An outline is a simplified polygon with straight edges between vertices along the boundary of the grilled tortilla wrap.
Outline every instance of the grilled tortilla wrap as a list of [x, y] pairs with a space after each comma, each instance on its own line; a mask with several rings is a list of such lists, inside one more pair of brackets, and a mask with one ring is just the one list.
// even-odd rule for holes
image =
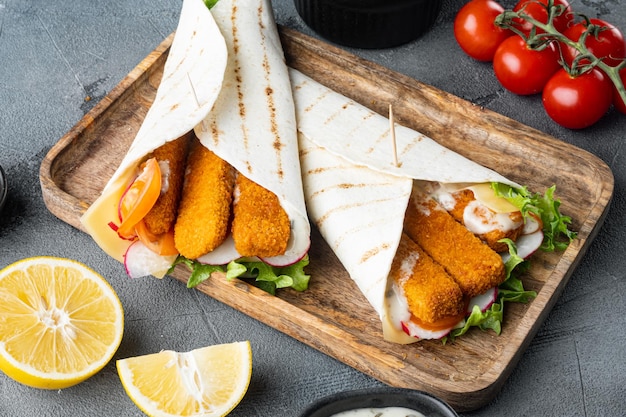
[[145, 157], [159, 147], [182, 136], [194, 128], [211, 110], [221, 90], [228, 54], [225, 42], [213, 16], [202, 0], [185, 0], [182, 6], [179, 21], [164, 68], [163, 75], [154, 100], [143, 121], [127, 153], [103, 190], [102, 194], [88, 209], [80, 219], [85, 229], [105, 252], [121, 262], [126, 251], [131, 242], [120, 239], [116, 231], [108, 227], [109, 222], [118, 222], [118, 204], [125, 191], [137, 174], [138, 167]]
[[[119, 221], [118, 206], [121, 197], [137, 174], [140, 164], [157, 148], [194, 130], [204, 146], [244, 174], [252, 181], [276, 194], [292, 225], [290, 241], [285, 257], [302, 257], [309, 248], [309, 227], [300, 180], [294, 106], [286, 66], [268, 0], [222, 0], [209, 11], [202, 0], [184, 0], [179, 23], [164, 69], [163, 79], [158, 88], [155, 100], [148, 112], [128, 152], [99, 197], [81, 218], [84, 228], [108, 254], [121, 261], [132, 242], [120, 238], [107, 224]], [[164, 267], [151, 273], [156, 276], [163, 276], [168, 268]], [[232, 244], [232, 239], [227, 239], [225, 245]]]
[[[229, 163], [242, 175], [275, 194], [291, 222], [291, 234], [285, 254], [272, 262], [279, 264], [288, 264], [301, 258], [307, 251], [310, 244], [310, 227], [306, 213], [299, 162], [295, 112], [288, 72], [269, 0], [220, 0], [212, 11], [228, 45], [229, 55], [223, 86], [213, 111], [196, 127], [195, 132], [204, 146]], [[224, 244], [233, 244], [230, 240]]]
[[402, 235], [405, 215], [414, 184], [418, 180], [445, 184], [453, 189], [478, 184], [498, 182], [518, 187], [514, 182], [442, 146], [420, 133], [399, 125], [395, 130], [398, 153], [398, 166], [393, 162], [390, 124], [388, 119], [333, 91], [294, 69], [290, 73], [296, 108], [304, 189], [309, 216], [381, 319], [385, 339], [400, 343], [416, 342], [390, 321], [390, 311], [386, 297], [389, 287], [388, 278]]

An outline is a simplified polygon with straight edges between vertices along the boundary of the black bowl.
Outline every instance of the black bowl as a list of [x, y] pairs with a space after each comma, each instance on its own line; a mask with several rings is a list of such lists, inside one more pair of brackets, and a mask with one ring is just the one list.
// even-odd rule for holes
[[458, 417], [457, 413], [444, 401], [428, 393], [420, 391], [400, 388], [373, 388], [343, 392], [331, 395], [312, 403], [299, 417], [330, 417], [340, 412], [358, 409], [393, 407], [401, 407], [417, 411], [428, 417]]
[[0, 212], [1, 212], [6, 200], [7, 195], [8, 191], [8, 184], [6, 178], [6, 176], [1, 166], [0, 167]]
[[323, 37], [333, 42], [346, 46], [361, 48], [384, 48], [396, 46], [409, 42], [419, 37], [431, 28], [441, 9], [442, 0], [293, 0], [297, 11], [307, 25]]

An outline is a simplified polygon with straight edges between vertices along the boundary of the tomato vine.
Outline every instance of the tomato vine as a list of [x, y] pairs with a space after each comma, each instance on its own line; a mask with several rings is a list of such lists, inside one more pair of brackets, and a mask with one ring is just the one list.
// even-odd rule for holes
[[[559, 45], [564, 45], [578, 51], [571, 65], [567, 64], [562, 57], [561, 64], [570, 75], [575, 77], [590, 71], [594, 68], [598, 68], [604, 72], [613, 84], [621, 99], [626, 103], [626, 90], [619, 71], [626, 67], [626, 59], [622, 58], [618, 65], [608, 65], [602, 57], [596, 57], [593, 52], [589, 50], [586, 44], [587, 37], [598, 37], [601, 32], [608, 28], [596, 24], [585, 15], [579, 13], [575, 14], [585, 21], [587, 27], [576, 41], [570, 39], [555, 27], [554, 21], [569, 11], [563, 4], [555, 4], [554, 0], [547, 0], [547, 4], [532, 2], [526, 4], [538, 3], [545, 7], [548, 15], [547, 22], [542, 22], [525, 12], [526, 7], [522, 7], [518, 10], [505, 10], [495, 18], [495, 24], [500, 27], [511, 31], [522, 37], [531, 49], [540, 50], [546, 48], [548, 44], [555, 42]], [[520, 20], [529, 23], [533, 26], [528, 33], [521, 30], [519, 26]]]

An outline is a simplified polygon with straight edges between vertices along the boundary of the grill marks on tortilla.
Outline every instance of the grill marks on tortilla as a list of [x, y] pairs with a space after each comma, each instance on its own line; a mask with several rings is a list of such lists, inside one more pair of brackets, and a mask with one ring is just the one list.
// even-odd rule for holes
[[[231, 12], [231, 27], [234, 57], [234, 66], [233, 70], [235, 75], [235, 86], [237, 94], [237, 103], [239, 115], [242, 120], [241, 126], [244, 148], [249, 149], [249, 140], [248, 129], [247, 131], [245, 120], [247, 116], [246, 107], [244, 100], [245, 96], [243, 90], [243, 82], [241, 74], [241, 65], [239, 59], [237, 58], [240, 50], [240, 43], [237, 26], [237, 14], [238, 10], [237, 6], [233, 6]], [[246, 170], [251, 174], [252, 169], [250, 164], [246, 161]]]
[[[184, 89], [180, 84], [185, 81], [180, 78], [178, 83], [174, 83], [172, 89], [178, 91], [178, 90], [183, 91], [188, 88], [194, 96], [199, 108], [201, 105], [199, 102], [190, 76], [188, 71], [186, 71], [188, 81], [189, 85]], [[184, 58], [176, 63], [176, 68], [167, 75], [166, 78], [168, 80], [176, 79], [176, 74], [180, 71], [180, 67], [186, 64], [185, 60]], [[193, 40], [186, 45], [184, 54], [180, 56], [185, 57], [197, 53], [192, 50]], [[178, 102], [170, 106], [170, 111], [174, 111], [181, 106]], [[161, 101], [165, 101], [169, 99], [164, 95], [160, 97]], [[197, 36], [197, 31], [194, 30], [191, 37], [194, 38]], [[200, 54], [204, 55], [204, 48], [200, 49]], [[160, 81], [163, 83], [163, 80]]]
[[383, 243], [377, 247], [373, 248], [369, 251], [364, 254], [363, 255], [360, 260], [360, 263], [365, 263], [369, 260], [375, 257], [379, 253], [390, 249], [391, 245], [387, 243]]
[[[272, 70], [267, 50], [267, 45], [265, 36], [261, 33], [262, 42], [261, 46], [263, 50], [263, 62], [264, 76], [266, 84], [265, 92], [265, 96], [269, 113], [270, 123], [270, 131], [274, 138], [272, 145], [276, 153], [276, 160], [277, 162], [276, 171], [281, 181], [283, 180], [284, 174], [282, 158], [282, 151], [285, 145], [283, 144], [278, 125], [278, 121], [276, 111], [276, 107], [274, 89], [272, 88], [270, 76]], [[263, 6], [261, 5], [258, 9], [257, 17], [259, 30], [263, 31], [265, 27], [263, 23]]]
[[[337, 205], [328, 210], [315, 221], [318, 228], [323, 228], [325, 222], [329, 221], [334, 216], [341, 216], [352, 211], [358, 211], [359, 208], [379, 205], [385, 205], [393, 201], [396, 197], [392, 196], [391, 197], [350, 203], [351, 204]], [[337, 190], [343, 191], [359, 189], [366, 189], [373, 191], [374, 186], [381, 189], [393, 188], [397, 186], [393, 183], [380, 183], [375, 185], [369, 182], [360, 183], [346, 182], [340, 182], [327, 187], [314, 190], [309, 194], [308, 201], [313, 201], [317, 198], [323, 198], [324, 194]], [[370, 221], [365, 224], [359, 224], [353, 228], [344, 231], [341, 235], [336, 237], [330, 244], [336, 248], [340, 247], [346, 240], [364, 230], [370, 229], [374, 229], [378, 226], [386, 224], [387, 220], [383, 218]], [[318, 167], [308, 170], [305, 175], [311, 177], [318, 176], [331, 175], [343, 169], [354, 169], [354, 167], [340, 166], [329, 166], [327, 167]], [[363, 253], [360, 262], [365, 263], [380, 253], [390, 249], [392, 244], [386, 242], [382, 242]], [[392, 194], [383, 192], [379, 195], [390, 195]]]
[[[280, 135], [277, 115], [276, 110], [275, 95], [271, 80], [271, 76], [272, 68], [267, 50], [267, 45], [266, 38], [264, 34], [265, 26], [263, 23], [263, 6], [259, 6], [257, 13], [258, 26], [260, 33], [261, 44], [259, 46], [263, 51], [263, 55], [262, 64], [265, 87], [264, 91], [270, 126], [270, 130], [273, 137], [272, 146], [276, 153], [276, 173], [282, 181], [284, 174], [282, 155], [282, 151], [285, 146]], [[234, 5], [231, 11], [231, 18], [234, 59], [234, 67], [239, 115], [242, 120], [241, 125], [245, 152], [249, 155], [252, 153], [250, 145], [250, 133], [246, 127], [247, 125], [246, 121], [248, 114], [246, 106], [243, 82], [241, 74], [241, 66], [240, 61], [237, 57], [240, 52], [240, 41], [237, 26], [237, 20], [238, 8]], [[248, 174], [252, 174], [252, 166], [246, 162], [246, 170]]]
[[[328, 97], [332, 96], [332, 90], [326, 90], [317, 96], [309, 105], [305, 107], [304, 112], [307, 113], [314, 112], [316, 108], [327, 106], [328, 109], [334, 107], [325, 102]], [[323, 125], [331, 125], [347, 111], [350, 111], [349, 108], [358, 105], [354, 101], [350, 100], [341, 105], [322, 122]], [[365, 154], [371, 154], [379, 147], [387, 148], [391, 135], [391, 130], [387, 129], [379, 134], [374, 145], [365, 150]], [[354, 123], [353, 127], [347, 133], [348, 136], [359, 136], [359, 132], [363, 127], [368, 125], [368, 121], [379, 115], [373, 111], [369, 111], [361, 118], [360, 123]], [[294, 90], [298, 90], [309, 84], [306, 80], [294, 86]], [[408, 151], [408, 149], [403, 151]]]

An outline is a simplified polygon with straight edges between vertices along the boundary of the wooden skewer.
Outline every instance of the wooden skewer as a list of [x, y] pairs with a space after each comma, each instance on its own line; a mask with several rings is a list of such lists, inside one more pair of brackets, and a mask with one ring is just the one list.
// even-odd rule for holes
[[199, 108], [201, 106], [198, 99], [194, 86], [191, 80], [191, 78], [188, 72], [187, 71], [187, 76], [192, 92], [196, 102]]
[[393, 161], [395, 166], [398, 167], [399, 165], [397, 154], [396, 138], [395, 131], [395, 123], [394, 121], [392, 105], [390, 103], [389, 108], [389, 119], [391, 136], [392, 144], [392, 149]]

